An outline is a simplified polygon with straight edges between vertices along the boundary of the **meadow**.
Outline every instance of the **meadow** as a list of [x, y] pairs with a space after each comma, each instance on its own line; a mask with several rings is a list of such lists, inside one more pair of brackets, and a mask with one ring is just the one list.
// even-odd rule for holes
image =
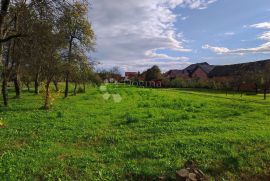
[[[226, 96], [224, 92], [176, 89], [151, 89], [110, 85], [101, 89], [97, 87], [88, 87], [86, 93], [64, 99], [61, 95], [57, 95], [51, 109], [47, 111], [40, 109], [43, 104], [42, 96], [36, 96], [31, 92], [24, 92], [21, 99], [11, 99], [9, 108], [0, 107], [0, 180], [152, 180], [156, 180], [161, 177], [174, 181], [176, 170], [180, 169], [187, 160], [194, 160], [200, 168], [213, 180], [259, 180], [270, 180], [270, 100], [263, 101], [263, 95], [249, 96], [230, 93]], [[10, 98], [15, 94], [10, 93]]]

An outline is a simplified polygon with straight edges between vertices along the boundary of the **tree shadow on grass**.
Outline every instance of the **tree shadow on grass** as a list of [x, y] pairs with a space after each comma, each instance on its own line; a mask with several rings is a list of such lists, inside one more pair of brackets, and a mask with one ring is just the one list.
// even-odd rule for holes
[[0, 108], [0, 112], [18, 112], [16, 113], [21, 112], [36, 111], [41, 110], [40, 107], [25, 107], [27, 108], [21, 107], [15, 107], [17, 108], [11, 107], [7, 107], [1, 106]]
[[246, 174], [244, 173], [239, 174], [241, 175], [240, 178], [241, 181], [252, 181], [250, 180], [255, 181], [269, 181], [270, 179], [270, 174], [258, 175], [250, 175], [250, 173]]
[[151, 175], [147, 175], [132, 173], [126, 173], [125, 176], [125, 180], [130, 181], [175, 181], [176, 179], [172, 177], [161, 176]]
[[[182, 93], [193, 95], [197, 95], [209, 97], [216, 98], [226, 99], [229, 100], [240, 101], [254, 103], [265, 105], [268, 105], [269, 103], [269, 102], [262, 99], [258, 99], [258, 96], [257, 99], [246, 99], [240, 96], [242, 95], [236, 92], [229, 92], [228, 95], [235, 95], [235, 97], [232, 97], [226, 96], [226, 92], [222, 91], [217, 91], [209, 89], [182, 89], [178, 88], [176, 89], [160, 89], [163, 91], [169, 91], [167, 90], [174, 91], [182, 91]], [[254, 98], [256, 98], [255, 96]]]
[[270, 170], [268, 170], [264, 173], [253, 173], [249, 172], [241, 171], [240, 166], [240, 160], [236, 157], [229, 156], [224, 159], [217, 165], [216, 165], [213, 167], [206, 170], [215, 180], [224, 180], [224, 175], [226, 172], [230, 172], [231, 173], [233, 178], [227, 178], [225, 179], [241, 181], [269, 181], [270, 179]]

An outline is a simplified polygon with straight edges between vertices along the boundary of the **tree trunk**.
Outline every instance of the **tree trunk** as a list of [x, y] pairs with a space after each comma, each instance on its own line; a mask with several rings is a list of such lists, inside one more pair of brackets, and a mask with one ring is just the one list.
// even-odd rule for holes
[[85, 94], [86, 90], [86, 86], [84, 82], [83, 84], [83, 91]]
[[[2, 73], [2, 93], [4, 106], [8, 107], [8, 87], [7, 89], [8, 79], [9, 75], [8, 74], [10, 55], [11, 43], [9, 43], [8, 48], [8, 49], [5, 59], [3, 68]], [[0, 50], [2, 54], [2, 45], [0, 45]]]
[[256, 90], [256, 96], [258, 93], [258, 86], [259, 85], [255, 84], [255, 90], [256, 88], [255, 92]]
[[45, 96], [45, 100], [44, 109], [48, 110], [50, 105], [49, 106], [50, 102], [49, 103], [50, 95], [50, 90], [49, 92], [50, 81], [47, 81], [45, 87], [45, 92], [46, 90]]
[[66, 74], [66, 78], [65, 91], [65, 96], [63, 97], [67, 98], [68, 97], [69, 87], [69, 73]]
[[[66, 77], [66, 81], [65, 92], [65, 96], [63, 97], [67, 98], [68, 96], [68, 92], [69, 84], [68, 86], [69, 82], [69, 70], [67, 70]], [[73, 38], [70, 38], [69, 45], [68, 59], [68, 63], [70, 63], [71, 59], [72, 50], [72, 46]]]
[[264, 100], [266, 100], [267, 88], [267, 86], [265, 84], [264, 91]]
[[77, 83], [75, 81], [75, 85], [73, 95], [76, 96], [77, 94]]
[[3, 76], [2, 87], [2, 93], [4, 106], [8, 106], [8, 94], [7, 85], [7, 81], [5, 76]]
[[14, 97], [19, 98], [20, 98], [21, 89], [20, 86], [20, 81], [18, 75], [19, 74], [16, 74], [14, 80], [13, 79], [14, 85], [16, 96]]
[[53, 81], [55, 87], [55, 91], [59, 92], [57, 91], [59, 91], [58, 85], [58, 82], [57, 81]]
[[35, 77], [34, 88], [36, 89], [34, 91], [36, 95], [39, 94], [39, 80], [38, 82], [39, 77], [39, 73], [37, 73]]
[[24, 84], [26, 85], [28, 92], [30, 92], [30, 88], [29, 83]]
[[[7, 16], [10, 3], [10, 0], [1, 0], [1, 5], [0, 14], [1, 12], [0, 19], [0, 37], [1, 39], [5, 38], [4, 35], [3, 27], [5, 22], [4, 21], [6, 16]], [[3, 78], [2, 85], [2, 89], [3, 101], [5, 106], [8, 106], [8, 97], [7, 82], [7, 78], [5, 74], [5, 73], [3, 73], [2, 80]], [[2, 48], [3, 42], [0, 42], [0, 58], [2, 63], [3, 63], [2, 60], [3, 50]], [[3, 72], [5, 72], [7, 67], [9, 67], [6, 65], [7, 61], [4, 65], [5, 67], [3, 71]], [[9, 53], [8, 51], [8, 55], [9, 57]]]

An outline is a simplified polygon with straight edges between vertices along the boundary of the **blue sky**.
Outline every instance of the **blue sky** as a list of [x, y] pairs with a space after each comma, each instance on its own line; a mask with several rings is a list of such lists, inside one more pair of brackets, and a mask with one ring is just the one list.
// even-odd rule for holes
[[181, 69], [192, 63], [202, 62], [206, 61], [212, 64], [228, 64], [266, 59], [270, 58], [270, 5], [269, 0], [161, 0], [92, 0], [89, 16], [95, 30], [97, 39], [96, 51], [93, 55], [94, 59], [100, 62], [99, 68], [109, 68], [117, 65], [122, 71], [141, 71], [156, 64], [164, 71], [171, 69]]

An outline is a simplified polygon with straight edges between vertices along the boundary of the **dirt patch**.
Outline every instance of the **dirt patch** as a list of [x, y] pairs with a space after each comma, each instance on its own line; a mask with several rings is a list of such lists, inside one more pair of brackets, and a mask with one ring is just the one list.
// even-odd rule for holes
[[247, 174], [242, 173], [240, 176], [240, 180], [243, 181], [252, 181], [250, 180], [255, 181], [269, 181], [270, 179], [270, 173], [264, 174], [253, 175]]
[[125, 180], [132, 181], [172, 181], [173, 179], [165, 177], [159, 176], [149, 175], [137, 174], [133, 173], [129, 173], [125, 175]]
[[7, 126], [5, 124], [0, 122], [0, 128], [5, 128]]

